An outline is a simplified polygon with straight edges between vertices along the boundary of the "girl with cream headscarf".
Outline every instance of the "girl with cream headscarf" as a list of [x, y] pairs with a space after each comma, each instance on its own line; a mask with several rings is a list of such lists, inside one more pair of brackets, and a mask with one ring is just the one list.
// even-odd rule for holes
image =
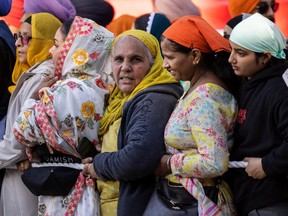
[[236, 75], [243, 77], [242, 88], [239, 100], [239, 111], [235, 129], [234, 144], [231, 154], [231, 160], [248, 162], [245, 169], [236, 168], [231, 171], [231, 175], [232, 189], [234, 193], [236, 206], [240, 216], [249, 215], [288, 215], [288, 181], [287, 177], [288, 171], [288, 108], [288, 63], [284, 51], [286, 40], [283, 34], [275, 24], [260, 14], [256, 13], [239, 23], [233, 30], [230, 36], [230, 43], [232, 50], [229, 60], [233, 68]]
[[[16, 41], [17, 50], [16, 63], [12, 77], [15, 85], [9, 87], [10, 91], [14, 90], [11, 95], [8, 108], [6, 128], [4, 138], [0, 143], [0, 168], [6, 168], [1, 192], [0, 215], [4, 216], [13, 215], [22, 215], [33, 216], [37, 215], [37, 197], [30, 192], [23, 183], [21, 179], [22, 171], [17, 170], [17, 168], [21, 162], [27, 159], [24, 149], [15, 138], [13, 131], [13, 126], [25, 100], [29, 99], [41, 81], [49, 74], [54, 73], [54, 68], [49, 51], [49, 50], [53, 44], [53, 40], [56, 30], [60, 27], [61, 23], [57, 18], [47, 13], [39, 13], [28, 16], [27, 20], [25, 20], [20, 29], [21, 34]], [[26, 56], [27, 61], [19, 64], [19, 58], [22, 58]], [[19, 50], [27, 49], [27, 54], [20, 54]], [[24, 24], [25, 26], [25, 36], [23, 36], [24, 32]]]

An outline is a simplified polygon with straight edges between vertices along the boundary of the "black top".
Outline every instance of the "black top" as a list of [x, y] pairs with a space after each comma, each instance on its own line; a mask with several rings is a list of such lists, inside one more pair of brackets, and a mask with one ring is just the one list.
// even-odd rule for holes
[[239, 111], [235, 131], [235, 139], [234, 146], [231, 153], [231, 160], [236, 161], [240, 161], [247, 157], [258, 157], [262, 158], [262, 165], [267, 177], [261, 180], [257, 180], [248, 176], [244, 169], [229, 169], [229, 177], [233, 176], [232, 187], [235, 196], [236, 206], [240, 215], [247, 215], [249, 211], [269, 205], [282, 200], [288, 198], [288, 181], [287, 177], [288, 171], [288, 88], [283, 79], [282, 75], [288, 67], [288, 62], [265, 70], [259, 73], [254, 77], [249, 80], [244, 80], [243, 87], [239, 103]]
[[15, 61], [15, 41], [8, 27], [4, 21], [0, 20], [0, 120], [6, 115], [9, 101], [10, 97], [10, 92], [9, 94], [8, 88], [12, 83], [12, 72], [14, 67]]

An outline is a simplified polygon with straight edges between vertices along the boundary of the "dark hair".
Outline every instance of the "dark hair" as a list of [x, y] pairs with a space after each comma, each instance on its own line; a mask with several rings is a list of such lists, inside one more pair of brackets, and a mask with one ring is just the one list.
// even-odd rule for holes
[[135, 29], [138, 29], [146, 31], [146, 30], [148, 23], [150, 15], [149, 13], [147, 14], [145, 14], [140, 16], [135, 19], [134, 26]]
[[31, 16], [28, 17], [23, 21], [29, 24], [31, 24]]
[[[214, 71], [215, 75], [228, 86], [230, 92], [237, 98], [238, 98], [240, 90], [240, 88], [241, 78], [239, 77], [235, 74], [231, 65], [228, 61], [230, 54], [230, 53], [223, 51], [222, 52], [214, 53], [207, 53], [201, 52], [201, 58], [199, 64], [204, 68], [207, 70], [211, 70]], [[173, 51], [178, 52], [189, 55], [192, 50], [192, 49], [179, 44], [178, 43], [166, 38], [170, 43], [170, 47]], [[164, 40], [165, 36], [164, 38], [162, 35], [161, 40]]]
[[[265, 67], [265, 68], [269, 68], [277, 65], [280, 64], [284, 63], [287, 60], [285, 59], [281, 59], [275, 58], [273, 55], [270, 60], [267, 63]], [[254, 52], [256, 56], [256, 62], [257, 64], [261, 61], [259, 61], [260, 58], [265, 56], [265, 54], [263, 53]]]
[[61, 32], [63, 37], [63, 41], [65, 40], [70, 30], [72, 24], [74, 20], [75, 19], [71, 19], [66, 21], [61, 25], [60, 30]]

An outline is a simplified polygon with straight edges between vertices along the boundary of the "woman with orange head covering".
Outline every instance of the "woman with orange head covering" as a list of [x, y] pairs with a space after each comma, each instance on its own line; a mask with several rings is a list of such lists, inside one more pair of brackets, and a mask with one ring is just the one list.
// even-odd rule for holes
[[[204, 20], [197, 16], [187, 16], [179, 19], [164, 31], [161, 46], [164, 57], [163, 66], [178, 80], [190, 81], [190, 88], [182, 95], [167, 124], [165, 130], [166, 155], [162, 157], [156, 173], [160, 178], [158, 182], [160, 188], [173, 184], [179, 188], [175, 195], [167, 194], [166, 198], [176, 203], [174, 207], [178, 209], [175, 215], [231, 215], [235, 213], [229, 188], [225, 181], [219, 181], [218, 177], [223, 175], [228, 170], [229, 157], [228, 148], [232, 141], [231, 137], [237, 113], [237, 102], [233, 94], [235, 93], [230, 87], [232, 83], [228, 75], [231, 71], [228, 61], [230, 50], [228, 41], [224, 38]], [[155, 203], [153, 195], [144, 215], [156, 215], [150, 211]], [[184, 201], [190, 203], [190, 207], [181, 204], [178, 194], [185, 197]], [[172, 209], [160, 215], [174, 215]], [[163, 196], [165, 192], [161, 191]]]

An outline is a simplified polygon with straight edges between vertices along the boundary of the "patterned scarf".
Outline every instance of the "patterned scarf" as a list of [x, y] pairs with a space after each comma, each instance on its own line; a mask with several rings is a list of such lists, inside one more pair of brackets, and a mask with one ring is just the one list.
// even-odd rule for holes
[[[52, 153], [52, 148], [64, 153], [80, 158], [77, 148], [80, 139], [84, 137], [88, 138], [94, 145], [98, 143], [98, 135], [99, 123], [104, 111], [104, 103], [105, 95], [109, 92], [107, 88], [111, 79], [110, 55], [111, 45], [114, 38], [113, 34], [103, 27], [91, 20], [83, 18], [77, 16], [74, 20], [60, 52], [55, 69], [55, 73], [61, 80], [57, 81], [52, 87], [43, 88], [39, 93], [40, 101], [30, 100], [26, 101], [14, 127], [14, 134], [17, 139], [26, 149], [27, 155], [31, 157], [31, 147], [37, 145], [46, 144]], [[83, 181], [89, 181], [80, 174], [76, 183], [70, 194], [73, 198], [70, 203], [69, 211], [64, 215], [73, 215], [78, 203], [82, 196], [85, 185], [90, 185]]]
[[[208, 216], [206, 215], [213, 216], [223, 216], [221, 209], [209, 198], [205, 195], [205, 192], [202, 183], [196, 178], [189, 178], [178, 176], [177, 175], [177, 179], [185, 188], [198, 202], [198, 210], [199, 216]], [[180, 153], [180, 151], [170, 146], [169, 145], [168, 150], [171, 155], [175, 155], [171, 160], [171, 161], [176, 159], [178, 155], [176, 154]]]

